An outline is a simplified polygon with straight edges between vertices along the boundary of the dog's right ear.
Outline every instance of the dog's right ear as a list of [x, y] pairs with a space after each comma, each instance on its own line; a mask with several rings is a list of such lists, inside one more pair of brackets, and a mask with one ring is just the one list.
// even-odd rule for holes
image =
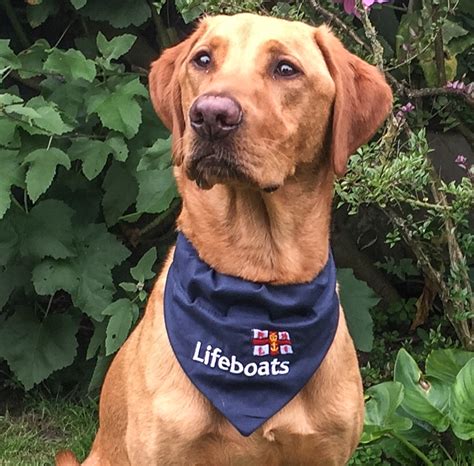
[[203, 32], [204, 26], [201, 22], [200, 27], [188, 38], [174, 47], [165, 50], [159, 58], [151, 64], [149, 76], [149, 89], [152, 103], [156, 112], [166, 127], [171, 131], [173, 140], [172, 148], [174, 163], [179, 166], [183, 160], [182, 141], [186, 122], [182, 107], [181, 98], [181, 90], [178, 78], [179, 69], [189, 54], [191, 49]]

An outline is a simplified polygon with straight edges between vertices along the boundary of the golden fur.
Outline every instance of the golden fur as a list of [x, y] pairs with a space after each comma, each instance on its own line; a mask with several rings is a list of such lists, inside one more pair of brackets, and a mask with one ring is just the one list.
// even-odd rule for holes
[[[328, 257], [329, 229], [334, 177], [344, 173], [348, 155], [370, 138], [384, 120], [391, 106], [391, 92], [378, 70], [348, 52], [326, 27], [313, 28], [305, 24], [246, 14], [205, 18], [189, 39], [165, 52], [151, 67], [150, 91], [155, 110], [172, 132], [175, 174], [184, 205], [177, 226], [193, 243], [202, 259], [220, 272], [250, 280], [278, 284], [308, 282], [321, 270]], [[342, 312], [334, 342], [318, 371], [293, 400], [249, 437], [242, 437], [195, 388], [182, 371], [170, 347], [163, 320], [163, 291], [170, 259], [156, 282], [143, 318], [113, 361], [104, 383], [100, 403], [100, 427], [85, 466], [134, 466], [167, 465], [238, 466], [344, 465], [358, 444], [363, 422], [363, 395], [356, 355]], [[204, 93], [226, 93], [240, 102], [244, 113], [244, 123], [236, 132], [233, 156], [248, 175], [247, 180], [233, 179], [214, 171], [205, 175], [206, 190], [200, 188], [187, 176], [191, 155], [196, 149], [196, 135], [188, 124], [188, 111], [194, 100]], [[271, 73], [273, 62], [281, 58], [292, 60], [303, 72], [296, 79], [280, 79]], [[193, 65], [192, 58], [203, 49], [212, 54], [213, 66], [205, 72]], [[56, 459], [59, 466], [76, 465], [75, 459], [63, 453]], [[268, 186], [279, 187], [273, 194], [263, 191]]]

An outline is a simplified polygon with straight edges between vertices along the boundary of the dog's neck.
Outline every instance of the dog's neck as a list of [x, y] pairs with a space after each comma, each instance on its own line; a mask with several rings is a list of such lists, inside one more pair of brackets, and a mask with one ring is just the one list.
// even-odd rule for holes
[[247, 280], [277, 284], [301, 283], [310, 281], [322, 270], [328, 258], [330, 218], [334, 179], [331, 169], [327, 168], [316, 174], [300, 170], [274, 193], [269, 194], [255, 189], [217, 185], [208, 191], [202, 191], [177, 170], [177, 178], [183, 198], [183, 209], [178, 221], [178, 227], [191, 241], [202, 259], [219, 272], [240, 277]]

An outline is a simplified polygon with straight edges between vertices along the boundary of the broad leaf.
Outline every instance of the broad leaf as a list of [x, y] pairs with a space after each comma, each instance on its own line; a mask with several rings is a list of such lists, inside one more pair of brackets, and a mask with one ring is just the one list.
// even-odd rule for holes
[[110, 0], [106, 1], [89, 1], [79, 12], [85, 14], [95, 21], [106, 21], [116, 28], [123, 28], [131, 25], [138, 26], [144, 23], [151, 15], [151, 10], [146, 0]]
[[19, 183], [23, 171], [19, 163], [18, 152], [4, 149], [0, 149], [0, 164], [1, 168], [0, 177], [0, 219], [2, 219], [11, 204], [11, 186]]
[[138, 212], [159, 213], [164, 211], [169, 207], [171, 203], [178, 195], [175, 182], [172, 173], [172, 168], [162, 170], [139, 171], [136, 176], [139, 186], [139, 192], [137, 198], [137, 208]]
[[138, 316], [138, 306], [126, 298], [122, 298], [109, 305], [103, 312], [103, 314], [111, 316], [107, 326], [107, 332], [105, 345], [106, 349], [106, 355], [110, 355], [117, 351], [127, 338], [133, 322]]
[[140, 161], [137, 168], [137, 171], [153, 170], [156, 169], [163, 170], [170, 167], [172, 165], [171, 156], [171, 136], [166, 139], [158, 139], [151, 147], [146, 149], [141, 157]]
[[34, 111], [36, 115], [32, 115], [30, 120], [27, 125], [21, 125], [28, 133], [33, 134], [60, 135], [69, 131], [73, 128], [64, 122], [60, 113], [54, 103], [46, 101], [42, 96], [32, 98], [28, 101], [23, 110], [29, 110]]
[[369, 310], [377, 304], [380, 299], [366, 283], [355, 278], [352, 269], [338, 269], [337, 274], [337, 279], [339, 283], [339, 292], [341, 303], [344, 309], [349, 331], [357, 348], [362, 351], [371, 351], [373, 344], [373, 322]]
[[136, 41], [136, 36], [129, 34], [124, 34], [119, 36], [113, 37], [110, 41], [99, 31], [97, 38], [97, 46], [100, 52], [106, 59], [110, 60], [114, 60], [120, 57], [128, 52]]
[[472, 357], [458, 373], [455, 381], [452, 387], [450, 409], [453, 430], [457, 437], [463, 440], [470, 440], [474, 438], [474, 360]]
[[9, 45], [11, 39], [0, 39], [0, 78], [5, 69], [17, 69], [21, 66], [20, 62]]
[[61, 261], [45, 260], [33, 269], [33, 282], [36, 292], [41, 295], [49, 295], [61, 289], [70, 293], [75, 306], [99, 322], [103, 319], [102, 311], [111, 303], [115, 289], [111, 271], [115, 266], [119, 264], [129, 255], [129, 251], [112, 235], [108, 233], [104, 225], [91, 224], [76, 228], [76, 257]]
[[50, 48], [50, 44], [44, 39], [39, 39], [31, 46], [18, 54], [18, 58], [21, 64], [21, 68], [18, 72], [23, 79], [28, 79], [33, 77], [42, 75], [44, 62], [48, 55], [46, 50]]
[[129, 154], [129, 150], [126, 142], [123, 137], [119, 136], [112, 136], [107, 138], [106, 143], [112, 150], [114, 158], [118, 161], [123, 162], [127, 160]]
[[111, 147], [103, 141], [85, 138], [77, 138], [72, 144], [68, 150], [68, 153], [72, 160], [82, 160], [82, 170], [87, 179], [90, 180], [94, 179], [102, 170], [106, 164], [108, 156], [112, 151]]
[[449, 386], [435, 378], [430, 379], [423, 376], [414, 359], [410, 356], [406, 350], [401, 349], [398, 354], [396, 359], [394, 371], [394, 380], [403, 384], [405, 391], [405, 395], [402, 405], [403, 409], [408, 413], [413, 416], [428, 423], [440, 432], [444, 432], [449, 426], [448, 412], [449, 392]]
[[458, 374], [461, 369], [469, 360], [474, 358], [474, 353], [458, 349], [441, 349], [439, 350], [433, 350], [429, 355], [426, 361], [426, 374], [431, 377], [434, 377], [450, 385], [454, 383]]
[[28, 21], [32, 28], [36, 28], [45, 22], [48, 17], [53, 15], [57, 13], [59, 9], [59, 0], [41, 0], [43, 1], [29, 2], [26, 8], [26, 14]]
[[361, 441], [363, 443], [369, 443], [381, 437], [388, 432], [395, 431], [404, 431], [410, 429], [412, 425], [411, 420], [396, 413], [397, 408], [400, 406], [404, 396], [404, 390], [402, 384], [395, 382], [385, 382], [369, 388], [366, 392], [368, 399], [365, 404], [365, 412], [364, 429]]
[[42, 381], [55, 371], [68, 366], [72, 363], [76, 354], [78, 345], [75, 336], [79, 327], [79, 323], [66, 314], [51, 314], [42, 321], [37, 320], [33, 309], [16, 310], [12, 317], [4, 321], [0, 329], [0, 357], [5, 358], [10, 368], [15, 374], [27, 391], [36, 384]]
[[157, 258], [157, 253], [156, 248], [152, 248], [146, 252], [139, 261], [136, 266], [131, 268], [130, 272], [133, 278], [138, 282], [143, 284], [145, 281], [154, 277], [155, 273], [152, 268]]
[[47, 59], [44, 65], [45, 71], [57, 73], [70, 80], [83, 79], [89, 82], [93, 81], [96, 75], [96, 70], [95, 63], [91, 60], [87, 59], [79, 50], [71, 49], [65, 51], [57, 49], [53, 49], [53, 50]]
[[57, 166], [61, 165], [70, 170], [71, 165], [69, 157], [61, 150], [57, 148], [51, 148], [49, 149], [38, 149], [30, 153], [24, 160], [29, 166], [26, 176], [26, 185], [28, 194], [32, 201], [36, 202], [39, 197], [49, 188], [56, 173]]

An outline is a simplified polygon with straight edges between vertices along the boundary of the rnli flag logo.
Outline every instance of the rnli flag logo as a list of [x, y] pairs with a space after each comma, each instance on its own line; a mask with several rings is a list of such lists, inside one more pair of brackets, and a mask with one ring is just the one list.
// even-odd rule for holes
[[289, 333], [285, 331], [273, 331], [256, 329], [252, 329], [253, 356], [264, 356], [268, 355], [272, 356], [288, 354], [293, 354], [292, 344]]

